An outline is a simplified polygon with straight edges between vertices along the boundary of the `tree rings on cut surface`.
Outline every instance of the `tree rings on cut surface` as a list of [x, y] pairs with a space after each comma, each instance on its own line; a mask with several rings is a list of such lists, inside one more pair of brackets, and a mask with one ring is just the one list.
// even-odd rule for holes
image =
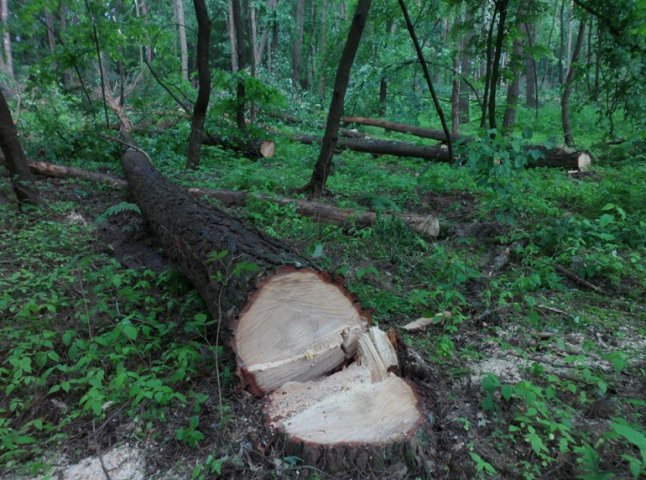
[[242, 312], [234, 333], [234, 340], [241, 376], [251, 391], [257, 395], [268, 394], [263, 408], [269, 426], [285, 440], [285, 446], [306, 458], [319, 458], [324, 450], [326, 459], [338, 446], [347, 456], [353, 451], [383, 452], [408, 443], [423, 421], [419, 399], [411, 385], [394, 373], [398, 367], [397, 355], [387, 335], [377, 327], [369, 327], [369, 320], [341, 284], [316, 271], [289, 269], [281, 270], [262, 281]]

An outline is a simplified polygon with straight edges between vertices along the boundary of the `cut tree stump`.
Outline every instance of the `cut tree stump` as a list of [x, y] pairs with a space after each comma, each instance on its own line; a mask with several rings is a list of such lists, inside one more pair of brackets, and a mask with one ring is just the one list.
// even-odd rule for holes
[[269, 396], [262, 408], [279, 455], [290, 452], [322, 469], [342, 470], [363, 465], [388, 465], [400, 462], [404, 453], [413, 451], [414, 438], [425, 421], [421, 403], [412, 385], [395, 375], [397, 355], [383, 332], [369, 326], [369, 316], [345, 288], [341, 280], [321, 271], [309, 260], [295, 253], [287, 246], [262, 234], [173, 184], [159, 174], [142, 151], [129, 148], [122, 153], [121, 162], [131, 194], [170, 257], [203, 297], [213, 317], [219, 321], [235, 318], [231, 323], [240, 376], [253, 394]]

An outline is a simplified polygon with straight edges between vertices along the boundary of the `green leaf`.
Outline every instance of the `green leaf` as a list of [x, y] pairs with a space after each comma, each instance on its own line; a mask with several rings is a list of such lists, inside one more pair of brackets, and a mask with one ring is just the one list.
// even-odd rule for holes
[[625, 460], [629, 463], [629, 469], [633, 477], [638, 478], [640, 474], [641, 470], [642, 463], [638, 459], [631, 455], [627, 454], [621, 454], [621, 458]]
[[602, 228], [607, 226], [615, 221], [615, 216], [610, 214], [603, 214], [599, 219], [599, 224]]
[[131, 324], [129, 323], [123, 323], [122, 326], [122, 331], [126, 337], [130, 340], [136, 340], [138, 332], [137, 328]]
[[611, 426], [616, 433], [624, 438], [629, 442], [637, 446], [641, 453], [643, 462], [646, 463], [646, 436], [640, 432], [632, 428], [631, 426], [621, 423], [614, 422]]

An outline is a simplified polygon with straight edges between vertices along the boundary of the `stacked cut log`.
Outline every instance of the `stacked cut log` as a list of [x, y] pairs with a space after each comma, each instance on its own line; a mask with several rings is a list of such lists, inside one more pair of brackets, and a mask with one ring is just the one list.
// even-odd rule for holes
[[[143, 152], [131, 148], [122, 153], [121, 161], [130, 192], [170, 257], [198, 290], [215, 319], [223, 322], [222, 312], [238, 312], [232, 325], [233, 339], [241, 378], [253, 394], [267, 397], [263, 410], [280, 452], [289, 452], [324, 469], [335, 470], [397, 463], [412, 446], [414, 437], [424, 422], [422, 407], [412, 386], [396, 375], [397, 355], [384, 333], [369, 324], [369, 318], [340, 280], [324, 272], [283, 244], [266, 236], [174, 185], [158, 173]], [[224, 285], [217, 279], [228, 278]]]

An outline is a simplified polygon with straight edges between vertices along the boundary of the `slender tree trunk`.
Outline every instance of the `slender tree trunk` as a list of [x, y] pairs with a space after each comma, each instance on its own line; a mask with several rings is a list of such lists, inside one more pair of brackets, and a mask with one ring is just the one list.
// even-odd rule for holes
[[47, 28], [47, 36], [50, 53], [54, 53], [56, 46], [55, 34], [55, 30], [54, 15], [49, 11], [45, 11], [45, 17]]
[[[527, 51], [525, 56], [526, 78], [526, 98], [525, 100], [526, 106], [532, 108], [537, 106], [537, 72], [535, 60], [531, 51]], [[528, 46], [531, 47], [535, 44], [536, 30], [534, 23], [526, 23], [525, 28], [528, 39]]]
[[[461, 42], [460, 63], [460, 71], [461, 75], [460, 86], [459, 107], [460, 113], [460, 122], [464, 124], [470, 122], [470, 97], [467, 78], [471, 75], [472, 70], [471, 61], [471, 52], [472, 50], [470, 44], [473, 36], [472, 29], [469, 29], [464, 35]], [[465, 16], [465, 22], [470, 24], [473, 20], [473, 16], [468, 6], [467, 5]]]
[[[148, 12], [148, 8], [146, 0], [138, 0], [141, 12], [142, 17], [144, 18], [144, 22], [147, 22]], [[150, 44], [145, 47], [146, 53], [145, 51], [146, 58], [148, 63], [151, 64], [153, 59], [153, 48], [151, 44]]]
[[230, 42], [231, 58], [231, 71], [234, 73], [238, 71], [238, 56], [236, 40], [236, 34], [234, 18], [233, 11], [233, 0], [229, 0], [228, 3], [227, 28]]
[[508, 87], [506, 106], [503, 122], [503, 129], [507, 132], [513, 129], [515, 125], [516, 111], [520, 89], [520, 75], [522, 56], [522, 43], [519, 38], [515, 38], [513, 42], [513, 51], [510, 65], [513, 72], [513, 78]]
[[487, 34], [486, 47], [485, 76], [484, 74], [484, 91], [480, 125], [481, 129], [486, 127], [488, 102], [489, 92], [491, 80], [491, 73], [494, 53], [493, 42], [493, 33], [496, 22], [496, 18], [498, 13], [498, 2], [494, 2], [494, 9]]
[[574, 139], [571, 126], [569, 111], [569, 101], [576, 74], [576, 63], [578, 60], [584, 39], [585, 29], [585, 20], [582, 20], [580, 23], [576, 42], [570, 63], [570, 67], [567, 74], [561, 100], [562, 116], [562, 120], [564, 135], [564, 140], [566, 145], [570, 146], [574, 146]]
[[185, 82], [189, 80], [188, 69], [188, 52], [185, 17], [183, 6], [183, 0], [173, 0], [175, 3], [175, 7], [177, 14], [178, 30], [180, 50], [181, 68], [182, 78]]
[[[246, 52], [244, 37], [244, 27], [241, 12], [240, 0], [232, 0], [232, 4], [233, 22], [236, 36], [237, 56], [238, 69], [242, 72], [246, 67], [246, 60], [245, 56]], [[245, 99], [246, 95], [244, 79], [240, 77], [237, 83], [236, 95], [237, 99], [236, 112], [236, 123], [239, 129], [243, 131], [246, 127], [245, 118]]]
[[292, 55], [292, 82], [294, 87], [299, 87], [301, 83], [301, 73], [302, 53], [304, 30], [304, 6], [305, 0], [296, 0], [295, 12], [294, 16], [296, 27]]
[[8, 76], [12, 79], [14, 78], [13, 56], [12, 52], [11, 35], [8, 26], [9, 9], [8, 8], [8, 0], [0, 0], [0, 19], [2, 23], [3, 33], [3, 43], [5, 66], [5, 70]]
[[507, 14], [508, 0], [502, 0], [498, 2], [500, 15], [498, 25], [495, 51], [491, 73], [489, 96], [489, 104], [488, 108], [489, 120], [489, 128], [494, 129], [497, 127], [496, 116], [496, 101], [497, 89], [499, 81], [500, 60], [503, 48], [503, 44], [505, 35], [505, 25]]
[[209, 53], [211, 26], [211, 22], [206, 5], [205, 0], [193, 0], [196, 16], [198, 29], [197, 50], [197, 65], [199, 86], [197, 99], [194, 106], [191, 127], [191, 132], [188, 145], [187, 158], [187, 168], [197, 168], [200, 163], [201, 144], [204, 136], [204, 126], [210, 97], [211, 83], [211, 75], [209, 65]]
[[328, 0], [322, 0], [321, 9], [321, 20], [320, 24], [321, 26], [321, 45], [320, 49], [321, 51], [319, 69], [319, 95], [322, 103], [324, 101], [326, 90], [326, 73], [325, 69], [327, 56], [327, 14]]
[[338, 132], [343, 111], [345, 95], [349, 82], [352, 65], [359, 46], [371, 4], [371, 0], [358, 0], [356, 8], [337, 70], [331, 102], [327, 120], [325, 132], [318, 159], [310, 181], [302, 190], [312, 192], [315, 197], [321, 197], [331, 168], [332, 158], [338, 138]]
[[423, 54], [422, 48], [415, 33], [414, 26], [411, 20], [404, 0], [399, 0], [399, 4], [402, 11], [409, 34], [412, 40], [417, 54], [418, 60], [420, 64], [437, 113], [440, 119], [444, 133], [447, 139], [448, 154], [450, 161], [454, 160], [451, 135], [450, 134], [445, 117], [434, 88], [429, 70]]
[[[59, 38], [63, 38], [67, 28], [67, 8], [65, 2], [61, 1], [60, 5], [59, 14], [59, 28], [60, 34]], [[72, 81], [72, 75], [71, 70], [67, 69], [63, 73], [63, 84], [66, 89], [69, 88]]]
[[[458, 74], [454, 73], [452, 80], [451, 109], [451, 135], [459, 135], [460, 117], [460, 79]], [[452, 61], [454, 70], [457, 71], [458, 67], [458, 58], [457, 51]]]
[[2, 91], [0, 89], [0, 148], [5, 157], [5, 161], [11, 176], [12, 185], [17, 198], [20, 203], [39, 203], [39, 198], [38, 193], [34, 185], [34, 179], [31, 172], [25, 155], [18, 137], [17, 130], [11, 116], [10, 110]]
[[563, 85], [564, 73], [565, 35], [564, 26], [564, 16], [565, 4], [567, 0], [562, 0], [560, 11], [559, 21], [560, 29], [560, 41], [559, 52], [558, 65], [559, 63], [558, 75], [559, 85]]
[[272, 35], [271, 46], [272, 55], [269, 59], [269, 64], [271, 65], [277, 60], [279, 51], [278, 47], [279, 41], [279, 24], [277, 14], [277, 0], [269, 0], [269, 6], [272, 12], [273, 19], [272, 22]]

